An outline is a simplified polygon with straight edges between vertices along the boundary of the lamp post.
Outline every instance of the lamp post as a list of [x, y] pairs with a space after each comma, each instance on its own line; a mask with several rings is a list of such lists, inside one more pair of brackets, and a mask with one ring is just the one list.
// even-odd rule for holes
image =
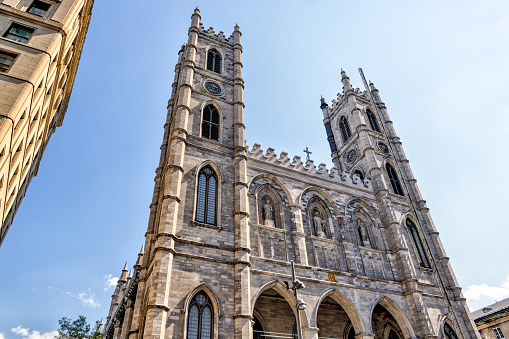
[[292, 276], [292, 284], [291, 288], [286, 280], [285, 283], [288, 289], [292, 289], [294, 296], [295, 305], [296, 311], [296, 321], [297, 333], [298, 339], [302, 339], [302, 331], [301, 324], [300, 315], [299, 311], [305, 309], [307, 305], [304, 301], [298, 298], [298, 290], [305, 288], [304, 283], [297, 279], [296, 280], [294, 260], [291, 260]]

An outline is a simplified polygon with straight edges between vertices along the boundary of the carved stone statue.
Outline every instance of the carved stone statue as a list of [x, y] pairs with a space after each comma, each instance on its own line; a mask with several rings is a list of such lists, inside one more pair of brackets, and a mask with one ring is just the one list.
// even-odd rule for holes
[[315, 234], [320, 237], [324, 238], [326, 237], [325, 230], [325, 223], [319, 215], [319, 212], [315, 210], [313, 214], [313, 221], [315, 229]]
[[371, 247], [369, 239], [366, 228], [361, 220], [358, 221], [359, 227], [359, 232], [364, 246]]
[[269, 199], [266, 199], [263, 207], [264, 219], [264, 225], [270, 226], [274, 226], [274, 217], [273, 208], [271, 204]]

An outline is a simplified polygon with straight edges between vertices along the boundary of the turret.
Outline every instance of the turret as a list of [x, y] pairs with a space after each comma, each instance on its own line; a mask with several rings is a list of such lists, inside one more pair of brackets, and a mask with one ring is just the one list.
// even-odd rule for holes
[[343, 69], [342, 68], [341, 73], [342, 78], [341, 80], [343, 84], [343, 92], [346, 96], [347, 92], [348, 92], [353, 90], [352, 86], [351, 86], [349, 77], [348, 77]]

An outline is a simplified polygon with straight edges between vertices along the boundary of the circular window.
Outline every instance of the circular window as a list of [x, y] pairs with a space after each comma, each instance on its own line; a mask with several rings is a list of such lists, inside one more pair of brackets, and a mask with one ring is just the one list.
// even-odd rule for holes
[[350, 150], [347, 155], [347, 160], [346, 158], [347, 163], [352, 163], [356, 158], [356, 150], [352, 149], [354, 150]]
[[222, 91], [220, 86], [217, 84], [213, 82], [207, 81], [209, 82], [205, 82], [204, 87], [211, 93], [215, 95], [219, 95]]
[[379, 141], [378, 144], [379, 149], [384, 153], [389, 155], [390, 151], [387, 145]]

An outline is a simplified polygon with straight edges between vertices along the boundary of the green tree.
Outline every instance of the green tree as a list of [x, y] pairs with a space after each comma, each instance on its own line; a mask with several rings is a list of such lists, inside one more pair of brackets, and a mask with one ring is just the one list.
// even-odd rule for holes
[[78, 319], [74, 320], [64, 317], [59, 320], [60, 327], [58, 331], [58, 335], [54, 338], [59, 339], [101, 339], [102, 335], [99, 333], [99, 329], [100, 323], [97, 321], [93, 330], [91, 332], [91, 325], [87, 323], [85, 316], [80, 315]]

